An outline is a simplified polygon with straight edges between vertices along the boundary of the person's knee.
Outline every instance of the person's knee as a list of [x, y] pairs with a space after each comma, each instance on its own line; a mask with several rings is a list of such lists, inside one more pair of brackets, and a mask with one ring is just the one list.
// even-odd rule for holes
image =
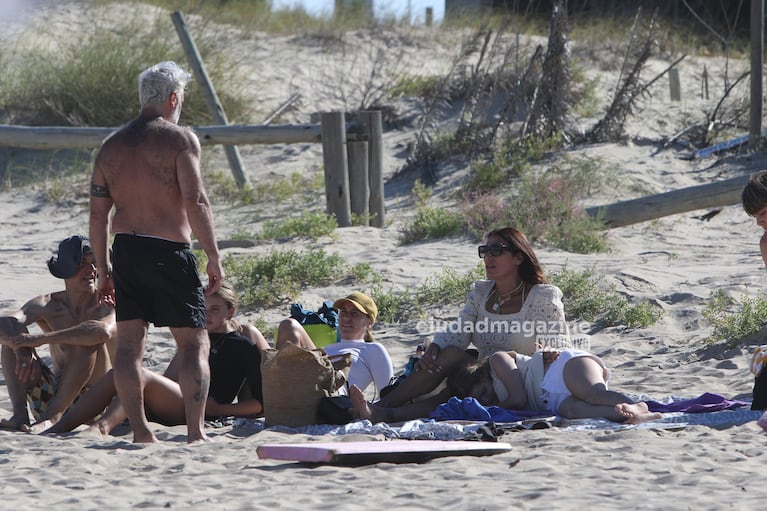
[[305, 343], [301, 341], [303, 337], [301, 334], [303, 328], [299, 322], [292, 318], [286, 318], [279, 323], [277, 333], [277, 337], [275, 346], [278, 350], [284, 347], [288, 342], [302, 347]]

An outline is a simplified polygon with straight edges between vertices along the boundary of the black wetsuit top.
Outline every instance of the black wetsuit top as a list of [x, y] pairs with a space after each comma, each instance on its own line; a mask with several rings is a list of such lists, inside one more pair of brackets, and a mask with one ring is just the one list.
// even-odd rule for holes
[[263, 403], [263, 398], [260, 365], [261, 361], [260, 350], [246, 338], [233, 331], [228, 333], [209, 333], [211, 346], [209, 358], [210, 372], [210, 385], [209, 396], [219, 403], [228, 404], [233, 402], [243, 385], [248, 385], [253, 398]]

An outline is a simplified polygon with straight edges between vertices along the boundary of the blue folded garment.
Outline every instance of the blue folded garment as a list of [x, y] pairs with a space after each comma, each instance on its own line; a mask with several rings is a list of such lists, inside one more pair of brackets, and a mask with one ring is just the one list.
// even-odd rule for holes
[[512, 411], [500, 407], [494, 406], [486, 407], [474, 398], [465, 398], [462, 400], [452, 396], [448, 402], [440, 405], [431, 413], [430, 418], [438, 420], [475, 420], [501, 422], [516, 422], [532, 417], [549, 416], [538, 412], [533, 412], [517, 410]]
[[[509, 410], [495, 406], [486, 407], [474, 398], [459, 399], [453, 396], [448, 402], [438, 406], [431, 414], [430, 418], [438, 420], [474, 420], [504, 422], [515, 422], [534, 417], [544, 417], [550, 415], [539, 412], [523, 410]], [[709, 393], [705, 393], [695, 398], [680, 400], [665, 404], [657, 401], [646, 401], [650, 411], [666, 413], [671, 412], [700, 413], [720, 411], [750, 406], [749, 402], [727, 399], [720, 395]]]

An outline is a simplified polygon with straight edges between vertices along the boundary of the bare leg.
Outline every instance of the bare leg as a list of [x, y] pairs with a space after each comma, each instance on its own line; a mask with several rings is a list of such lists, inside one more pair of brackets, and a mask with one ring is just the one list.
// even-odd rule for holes
[[[168, 426], [184, 424], [185, 418], [184, 399], [179, 384], [175, 381], [146, 369], [142, 369], [145, 383], [144, 392], [144, 400], [147, 413], [150, 413], [155, 421]], [[96, 433], [100, 435], [108, 435], [116, 427], [124, 421], [126, 414], [119, 398], [113, 400], [109, 408], [100, 419], [88, 428], [87, 432]]]
[[2, 365], [4, 377], [6, 384], [13, 411], [11, 418], [0, 420], [0, 428], [29, 432], [30, 419], [27, 408], [26, 393], [27, 387], [20, 381], [15, 372], [17, 360], [14, 350], [3, 345], [0, 350], [0, 362]]
[[275, 344], [276, 349], [282, 349], [287, 343], [291, 343], [307, 349], [315, 349], [316, 347], [311, 339], [299, 322], [292, 318], [288, 318], [280, 322], [278, 327], [277, 338]]
[[767, 412], [764, 412], [764, 413], [757, 422], [757, 423], [763, 430], [767, 431]]
[[43, 432], [44, 434], [51, 433], [61, 433], [71, 431], [80, 425], [89, 421], [105, 410], [116, 395], [116, 389], [114, 380], [113, 371], [109, 371], [92, 387], [75, 402], [53, 426]]
[[156, 443], [157, 439], [151, 430], [145, 415], [143, 397], [144, 383], [141, 365], [146, 342], [147, 324], [142, 319], [117, 322], [117, 348], [113, 371], [116, 390], [130, 422], [133, 432], [133, 443]]
[[383, 398], [376, 403], [381, 406], [390, 408], [402, 406], [410, 401], [433, 391], [456, 366], [474, 359], [464, 351], [452, 345], [441, 349], [436, 361], [441, 369], [434, 372], [419, 370], [413, 372]]
[[349, 391], [349, 396], [352, 402], [352, 416], [359, 419], [365, 419], [369, 420], [373, 423], [385, 422], [389, 423], [400, 422], [428, 417], [434, 409], [442, 403], [446, 402], [450, 397], [450, 393], [446, 390], [426, 399], [397, 407], [388, 408], [381, 406], [377, 403], [370, 403], [365, 400], [364, 394], [357, 386], [352, 385]]
[[205, 405], [208, 395], [210, 380], [210, 369], [208, 360], [210, 344], [207, 330], [199, 328], [170, 328], [178, 345], [178, 353], [180, 364], [179, 383], [183, 396], [187, 430], [187, 443], [194, 443], [209, 440], [204, 431], [204, 421]]
[[563, 374], [564, 380], [572, 395], [563, 401], [558, 411], [559, 414], [569, 418], [583, 418], [602, 417], [618, 422], [637, 423], [662, 418], [662, 414], [649, 412], [646, 403], [634, 403], [624, 394], [607, 389], [603, 367], [595, 360], [588, 356], [584, 356], [571, 359], [566, 363]]
[[[37, 419], [37, 423], [42, 423], [51, 420], [55, 422], [63, 412], [69, 408], [80, 394], [83, 388], [91, 378], [98, 354], [96, 347], [68, 346], [61, 347], [67, 354], [67, 364], [60, 378], [55, 396], [51, 399], [45, 412]], [[95, 414], [87, 419], [92, 419]]]

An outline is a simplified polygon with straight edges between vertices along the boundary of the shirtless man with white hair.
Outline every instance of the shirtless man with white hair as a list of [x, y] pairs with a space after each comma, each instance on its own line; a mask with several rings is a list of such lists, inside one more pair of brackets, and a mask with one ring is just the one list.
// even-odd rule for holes
[[[62, 413], [69, 408], [82, 391], [100, 379], [111, 368], [110, 355], [115, 335], [115, 316], [112, 308], [98, 303], [96, 284], [96, 270], [93, 253], [87, 240], [80, 236], [72, 236], [59, 243], [58, 253], [48, 261], [49, 270], [54, 276], [63, 280], [65, 289], [32, 298], [17, 311], [0, 317], [0, 354], [3, 372], [14, 414], [8, 419], [0, 419], [0, 428], [27, 431], [38, 425], [42, 426], [55, 422]], [[48, 344], [53, 367], [49, 368], [41, 359], [35, 349]], [[37, 324], [42, 333], [29, 332], [27, 326]], [[30, 425], [29, 410], [36, 422]]]
[[[209, 342], [206, 327], [204, 295], [217, 292], [224, 276], [214, 232], [213, 214], [203, 183], [200, 168], [201, 147], [193, 130], [177, 126], [190, 75], [173, 62], [162, 62], [143, 71], [139, 77], [140, 115], [104, 140], [96, 158], [91, 182], [90, 231], [99, 274], [98, 291], [101, 302], [115, 304], [117, 320], [117, 351], [113, 366], [116, 389], [128, 416], [136, 443], [152, 443], [158, 441], [149, 427], [144, 409], [141, 367], [149, 323], [169, 327], [176, 341], [180, 363], [179, 382], [183, 396], [189, 443], [209, 440], [204, 432], [204, 406], [209, 387]], [[203, 290], [195, 257], [190, 249], [193, 233], [207, 256], [208, 288]], [[110, 212], [114, 209], [110, 230], [114, 234], [112, 267], [108, 259], [108, 241], [110, 229]]]

